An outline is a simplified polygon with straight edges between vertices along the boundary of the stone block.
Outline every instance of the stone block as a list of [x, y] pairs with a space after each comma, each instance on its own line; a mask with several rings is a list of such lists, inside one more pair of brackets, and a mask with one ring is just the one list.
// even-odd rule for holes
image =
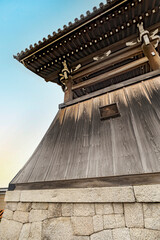
[[130, 236], [130, 232], [129, 229], [125, 228], [121, 228], [117, 229], [113, 229], [112, 234], [113, 232], [113, 240], [131, 240]]
[[19, 202], [17, 206], [17, 210], [19, 211], [28, 212], [31, 210], [31, 205], [33, 204], [29, 203], [25, 203]]
[[94, 232], [102, 231], [103, 229], [103, 216], [101, 215], [97, 215], [93, 216], [93, 222]]
[[48, 215], [48, 211], [46, 210], [31, 210], [29, 214], [29, 222], [39, 222], [44, 220], [47, 219]]
[[136, 197], [137, 202], [160, 202], [160, 184], [156, 184], [158, 185], [146, 185], [138, 186], [134, 186], [135, 197]]
[[18, 203], [16, 202], [7, 202], [5, 206], [5, 208], [11, 210], [12, 211], [16, 211], [17, 209]]
[[131, 228], [130, 231], [131, 240], [159, 240], [160, 238], [160, 231], [151, 230], [147, 229], [143, 229]]
[[28, 212], [16, 211], [15, 211], [13, 215], [13, 220], [18, 221], [16, 222], [27, 223], [29, 220], [29, 213]]
[[113, 213], [113, 205], [110, 203], [103, 204], [99, 203], [96, 203], [95, 206], [96, 214], [100, 215], [111, 214]]
[[19, 240], [28, 240], [29, 238], [30, 231], [31, 225], [31, 223], [27, 223], [23, 225], [20, 235]]
[[48, 208], [48, 203], [32, 203], [32, 209], [37, 210], [47, 210]]
[[33, 222], [31, 225], [30, 232], [28, 240], [41, 240], [42, 238], [41, 239], [42, 235], [42, 222]]
[[115, 214], [110, 215], [105, 215], [103, 216], [104, 220], [104, 229], [120, 228], [124, 228], [125, 226], [124, 216], [121, 214]]
[[91, 216], [95, 215], [95, 213], [94, 204], [90, 203], [92, 204], [87, 204], [83, 203], [85, 204], [74, 204], [74, 216]]
[[157, 218], [146, 218], [145, 221], [145, 228], [156, 230], [160, 230], [160, 217], [155, 217]]
[[62, 217], [58, 218], [48, 219], [43, 222], [43, 226], [42, 239], [51, 240], [72, 240], [73, 238], [73, 232], [70, 220], [70, 218], [66, 217], [60, 218]]
[[142, 228], [144, 225], [143, 212], [143, 208], [141, 203], [130, 203], [128, 204], [124, 204], [124, 209], [126, 225], [128, 227], [138, 228]]
[[4, 213], [3, 214], [3, 218], [10, 220], [14, 219], [13, 218], [13, 211], [9, 210], [10, 209], [5, 209]]
[[90, 237], [91, 240], [113, 240], [112, 235], [112, 234], [111, 230], [105, 230], [97, 233], [95, 233], [92, 235]]
[[160, 203], [144, 203], [143, 205], [144, 217], [147, 218], [151, 218], [160, 217]]
[[19, 202], [20, 201], [21, 191], [16, 190], [14, 191], [7, 191], [5, 195], [5, 202]]
[[145, 228], [157, 230], [160, 230], [160, 203], [150, 203], [148, 204], [147, 203], [143, 204], [144, 215], [145, 227]]
[[88, 236], [74, 236], [72, 240], [90, 240]]
[[19, 239], [20, 234], [22, 227], [22, 223], [18, 222], [16, 222], [12, 220], [5, 219], [3, 218], [0, 224], [0, 239], [3, 240], [15, 240]]
[[76, 188], [68, 189], [36, 190], [28, 191], [30, 190], [25, 190], [21, 192], [20, 202], [51, 202], [58, 203], [56, 202], [67, 203], [89, 203], [102, 202], [100, 203], [109, 202], [135, 202], [135, 199], [133, 191], [133, 187], [129, 186], [124, 186], [126, 187], [112, 187], [90, 188], [82, 188], [78, 189]]
[[73, 204], [69, 203], [65, 204], [64, 202], [62, 205], [62, 216], [66, 217], [73, 216]]
[[115, 214], [123, 214], [124, 212], [123, 208], [123, 204], [121, 203], [113, 203], [113, 209]]
[[48, 218], [54, 217], [58, 217], [62, 216], [62, 204], [60, 203], [49, 203], [48, 212]]
[[90, 235], [94, 232], [93, 227], [93, 221], [92, 217], [71, 217], [72, 226], [73, 226], [74, 235], [83, 236], [83, 235], [85, 236]]

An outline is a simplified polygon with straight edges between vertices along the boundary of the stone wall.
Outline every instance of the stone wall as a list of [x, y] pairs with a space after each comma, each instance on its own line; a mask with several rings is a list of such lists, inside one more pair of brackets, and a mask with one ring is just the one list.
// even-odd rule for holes
[[[95, 188], [93, 189], [67, 189], [45, 190], [20, 191], [8, 192], [6, 196], [6, 206], [2, 221], [0, 225], [0, 239], [3, 240], [61, 240], [160, 240], [160, 185], [145, 185], [147, 186]], [[58, 203], [56, 199], [62, 199], [58, 201]]]

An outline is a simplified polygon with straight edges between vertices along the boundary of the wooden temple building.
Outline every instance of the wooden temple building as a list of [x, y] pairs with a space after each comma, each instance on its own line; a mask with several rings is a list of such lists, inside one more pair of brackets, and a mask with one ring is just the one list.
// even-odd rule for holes
[[[42, 202], [43, 191], [48, 194], [53, 193], [51, 202], [61, 202], [74, 203], [78, 202], [87, 203], [105, 202], [101, 190], [106, 191], [118, 189], [132, 189], [134, 185], [135, 202], [155, 202], [160, 202], [160, 196], [156, 191], [160, 191], [160, 59], [159, 55], [160, 51], [160, 0], [110, 0], [105, 4], [101, 3], [99, 8], [94, 7], [92, 13], [88, 11], [85, 16], [81, 14], [80, 19], [76, 18], [74, 23], [69, 24], [41, 41], [18, 54], [14, 57], [27, 68], [48, 82], [59, 85], [64, 93], [64, 103], [60, 104], [58, 113], [35, 151], [29, 160], [10, 183], [7, 201], [11, 201], [10, 195], [17, 192], [21, 193], [20, 201]], [[160, 228], [148, 226], [148, 231], [145, 223], [145, 229], [140, 225], [146, 236], [156, 236], [154, 239], [160, 239]], [[134, 202], [134, 200], [129, 200], [128, 194], [122, 200], [118, 190], [115, 199], [106, 200], [106, 202]], [[148, 199], [139, 200], [138, 189], [141, 189], [140, 194], [145, 192], [140, 187], [149, 186]], [[74, 194], [63, 196], [62, 191], [84, 191], [78, 199], [74, 201]], [[90, 239], [102, 239], [91, 236], [97, 233], [92, 232], [85, 234], [75, 230], [76, 223], [74, 222], [75, 235], [81, 236], [86, 235], [91, 237]], [[98, 191], [97, 198], [88, 201], [86, 189], [92, 194], [92, 190]], [[116, 239], [153, 239], [139, 237], [131, 238], [135, 230], [131, 231], [128, 238], [114, 238]], [[132, 215], [134, 215], [138, 206], [134, 203]], [[44, 233], [42, 239], [62, 239], [60, 238], [48, 238]], [[152, 200], [152, 186], [155, 189]], [[32, 197], [28, 197], [28, 192], [32, 192]], [[35, 194], [41, 192], [40, 198]], [[50, 202], [49, 194], [48, 199], [43, 202]], [[59, 192], [62, 198], [57, 197]], [[124, 231], [130, 231], [126, 227]], [[145, 233], [152, 230], [152, 233]], [[107, 227], [112, 229], [117, 227]], [[86, 201], [84, 196], [86, 192]], [[73, 197], [73, 201], [69, 198]]]
[[[47, 38], [22, 52], [14, 57], [28, 68], [48, 82], [56, 83], [64, 90], [64, 103], [59, 105], [59, 111], [52, 124], [34, 153], [24, 167], [12, 181], [16, 188], [31, 188], [66, 185], [85, 184], [95, 183], [100, 180], [111, 183], [125, 183], [133, 176], [139, 174], [137, 182], [143, 175], [147, 182], [149, 175], [145, 178], [145, 174], [151, 174], [160, 172], [160, 127], [159, 123], [160, 111], [159, 81], [160, 65], [159, 53], [160, 49], [158, 32], [160, 28], [160, 5], [158, 0], [151, 1], [147, 0], [121, 1], [115, 0], [105, 5], [101, 4], [99, 9], [94, 8], [93, 13], [87, 12], [87, 16], [81, 15], [81, 20], [75, 19], [75, 23], [71, 23]], [[124, 181], [112, 177], [127, 176]]]

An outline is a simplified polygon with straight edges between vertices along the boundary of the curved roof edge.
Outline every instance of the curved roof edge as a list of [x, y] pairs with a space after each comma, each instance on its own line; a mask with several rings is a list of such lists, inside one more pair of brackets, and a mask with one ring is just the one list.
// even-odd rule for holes
[[65, 34], [69, 33], [72, 30], [76, 27], [81, 27], [82, 24], [86, 23], [93, 18], [102, 13], [103, 13], [104, 10], [108, 9], [116, 3], [119, 2], [124, 2], [121, 0], [106, 0], [107, 3], [105, 4], [101, 2], [98, 9], [95, 5], [95, 7], [93, 7], [93, 12], [87, 11], [85, 17], [82, 13], [80, 16], [80, 19], [76, 18], [74, 23], [70, 22], [69, 21], [68, 26], [66, 25], [63, 26], [63, 29], [58, 29], [56, 33], [55, 30], [52, 34], [52, 36], [50, 35], [49, 34], [47, 38], [44, 37], [42, 41], [39, 41], [33, 45], [32, 44], [27, 48], [16, 55], [13, 55], [13, 57], [19, 61], [22, 61], [23, 59], [24, 58], [30, 54], [33, 53], [40, 48], [41, 48], [50, 43], [57, 40]]

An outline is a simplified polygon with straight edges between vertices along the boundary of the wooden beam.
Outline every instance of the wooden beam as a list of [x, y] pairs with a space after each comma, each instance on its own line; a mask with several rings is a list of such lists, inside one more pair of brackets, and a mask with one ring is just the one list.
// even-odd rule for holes
[[158, 172], [156, 173], [149, 173], [128, 175], [118, 176], [101, 177], [97, 178], [78, 179], [68, 180], [63, 180], [47, 182], [48, 181], [30, 183], [26, 183], [16, 184], [15, 186], [15, 190], [24, 190], [53, 189], [57, 189], [64, 188], [62, 189], [71, 188], [80, 188], [97, 187], [101, 187], [122, 186], [131, 185], [159, 184], [160, 182], [160, 173]]
[[104, 69], [118, 63], [123, 61], [129, 58], [139, 54], [140, 53], [142, 53], [142, 50], [140, 46], [136, 47], [134, 45], [134, 49], [133, 47], [128, 48], [127, 46], [126, 48], [119, 51], [115, 53], [111, 54], [111, 56], [107, 57], [102, 61], [95, 62], [91, 64], [89, 64], [85, 67], [81, 68], [79, 72], [77, 74], [73, 75], [73, 80], [84, 77], [85, 75], [89, 75], [90, 74]]
[[158, 53], [152, 44], [151, 42], [150, 44], [146, 45], [143, 44], [142, 47], [144, 53], [147, 58], [148, 58], [150, 66], [152, 70], [156, 70], [160, 69], [160, 57]]
[[[134, 34], [130, 36], [112, 44], [112, 45], [107, 46], [104, 48], [97, 51], [96, 52], [96, 53], [89, 54], [88, 56], [81, 58], [75, 62], [71, 63], [71, 67], [75, 66], [79, 64], [81, 64], [83, 66], [88, 64], [95, 56], [100, 55], [109, 50], [119, 51], [119, 48], [125, 47], [126, 42], [133, 41], [137, 39], [137, 34]], [[45, 77], [44, 78], [47, 83], [49, 81], [58, 83], [57, 79], [59, 71], [59, 68], [56, 72], [56, 70], [51, 73], [50, 73]], [[155, 25], [150, 26], [150, 27], [146, 29], [150, 32], [154, 31], [156, 28], [160, 28], [160, 23], [156, 23]], [[129, 51], [129, 48], [128, 49]]]
[[60, 109], [76, 104], [80, 102], [85, 101], [90, 99], [104, 94], [108, 92], [114, 91], [124, 87], [129, 86], [133, 84], [135, 84], [139, 82], [147, 80], [155, 77], [160, 76], [160, 70], [156, 70], [156, 71], [151, 72], [141, 75], [138, 76], [122, 82], [112, 85], [102, 89], [96, 91], [86, 95], [80, 97], [66, 103], [63, 103], [59, 105], [59, 109]]
[[73, 85], [72, 77], [69, 77], [67, 81], [66, 79], [66, 88], [64, 98], [64, 102], [67, 102], [72, 100], [73, 98], [72, 84]]
[[123, 74], [140, 66], [148, 62], [148, 58], [147, 57], [143, 57], [143, 58], [137, 60], [125, 65], [118, 68], [105, 73], [90, 79], [83, 82], [81, 82], [77, 84], [73, 85], [72, 90], [76, 90], [84, 87], [84, 88], [101, 82], [117, 76], [121, 74]]

